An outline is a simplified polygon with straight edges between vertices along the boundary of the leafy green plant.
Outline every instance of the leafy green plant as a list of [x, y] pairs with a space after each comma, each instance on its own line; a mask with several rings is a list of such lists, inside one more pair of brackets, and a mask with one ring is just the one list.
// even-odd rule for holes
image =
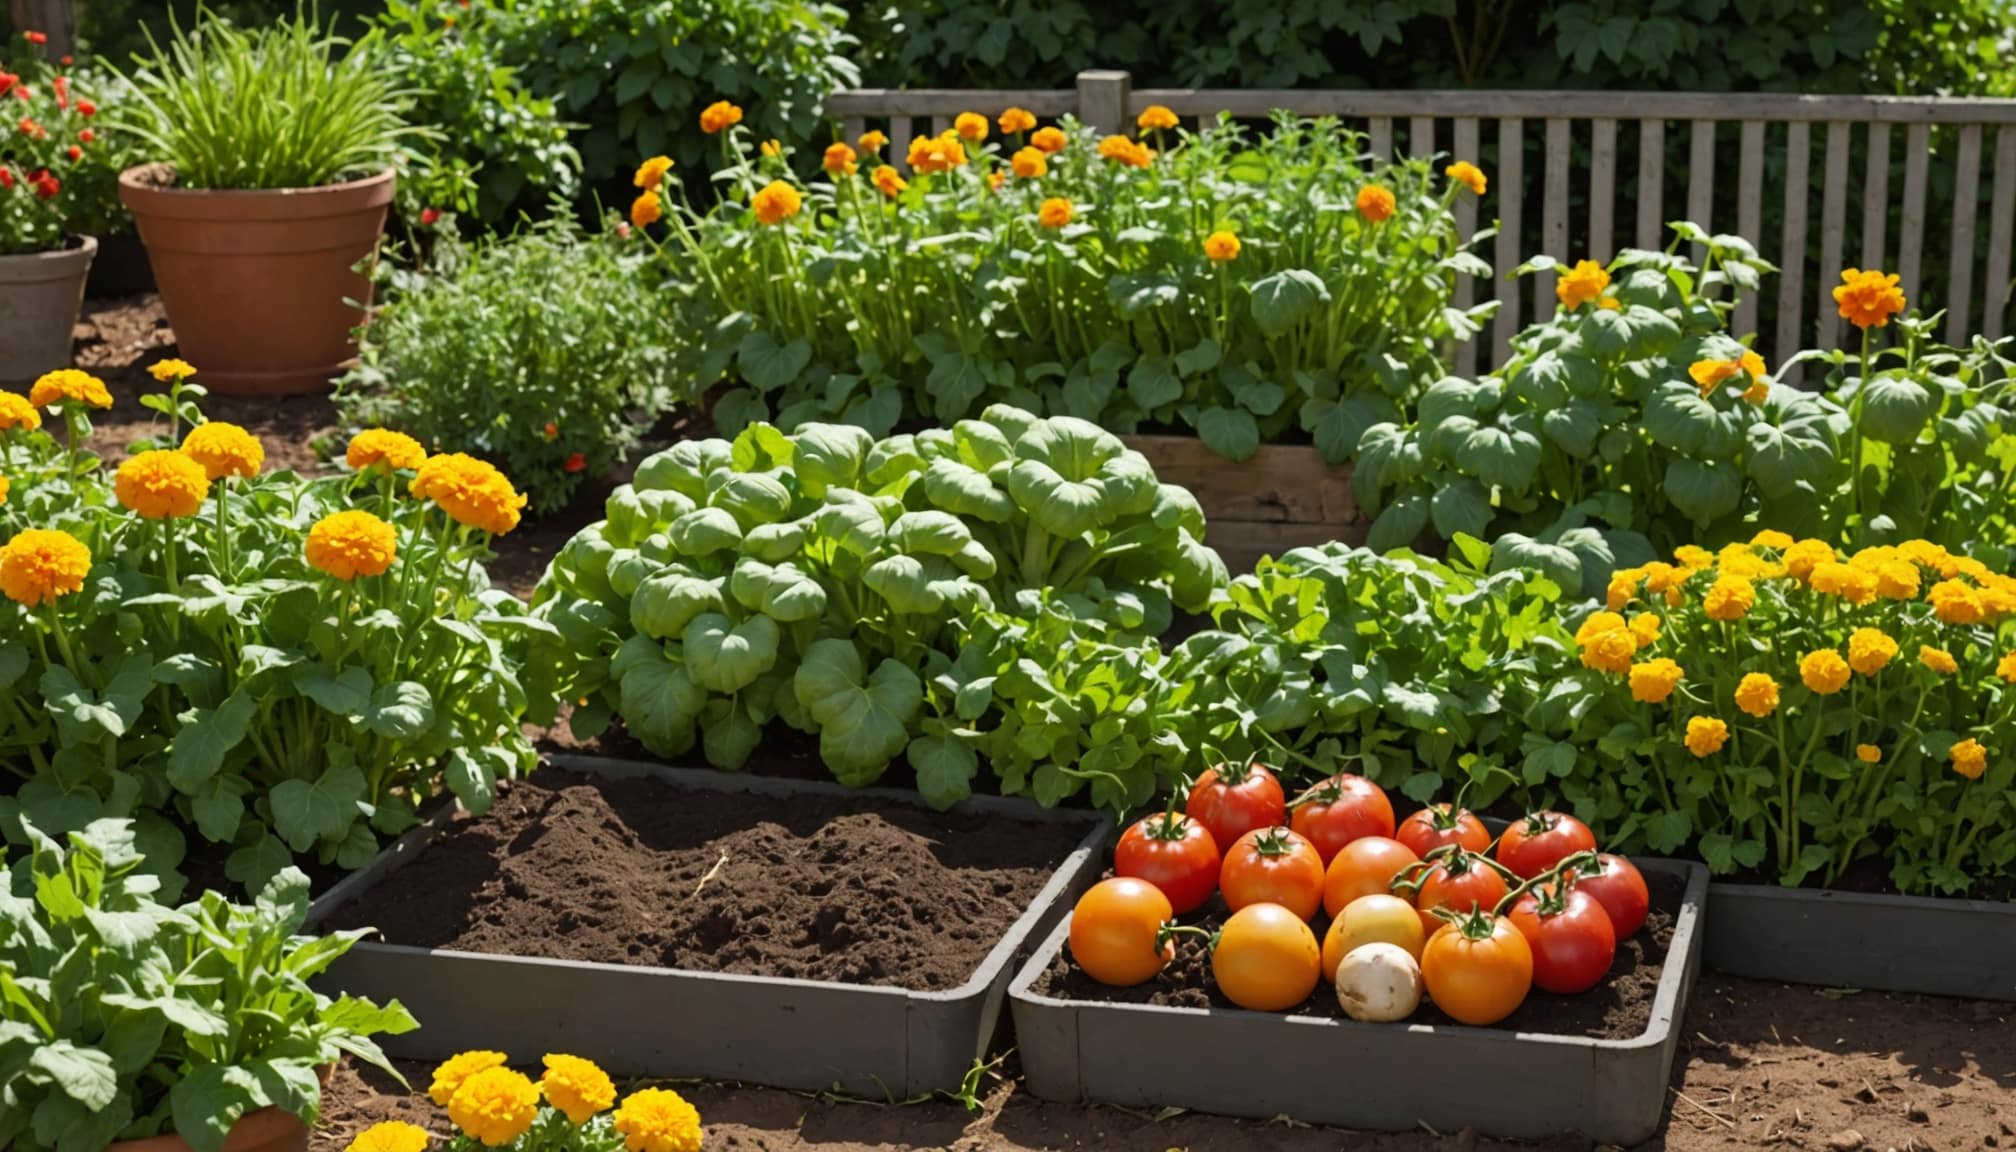
[[640, 334], [669, 330], [654, 301], [642, 252], [614, 236], [584, 237], [570, 225], [557, 222], [512, 236], [468, 245], [444, 235], [422, 268], [388, 271], [389, 290], [373, 323], [360, 330], [360, 365], [337, 383], [334, 400], [342, 420], [351, 428], [384, 427], [401, 430], [440, 450], [466, 452], [496, 462], [527, 487], [535, 513], [563, 507], [584, 478], [602, 476], [635, 446], [645, 423], [674, 403], [695, 398], [673, 393], [665, 340]]
[[28, 853], [15, 863], [0, 902], [0, 1143], [23, 1152], [60, 1152], [173, 1133], [199, 1152], [218, 1152], [241, 1115], [272, 1106], [314, 1125], [320, 1102], [319, 1070], [350, 1054], [398, 1078], [371, 1036], [409, 1032], [417, 1023], [396, 999], [382, 1007], [360, 998], [320, 996], [309, 984], [370, 930], [298, 937], [309, 903], [307, 878], [291, 867], [271, 879], [252, 906], [230, 904], [215, 891], [177, 909], [158, 902], [131, 824], [104, 818], [67, 833], [67, 845], [26, 824]]
[[414, 96], [389, 62], [383, 35], [374, 30], [351, 42], [319, 26], [306, 14], [249, 31], [215, 19], [175, 33], [165, 46], [157, 44], [132, 75], [133, 92], [120, 117], [143, 156], [172, 165], [179, 186], [203, 189], [268, 189], [317, 187], [382, 171], [400, 158], [407, 140], [419, 133], [402, 119]]

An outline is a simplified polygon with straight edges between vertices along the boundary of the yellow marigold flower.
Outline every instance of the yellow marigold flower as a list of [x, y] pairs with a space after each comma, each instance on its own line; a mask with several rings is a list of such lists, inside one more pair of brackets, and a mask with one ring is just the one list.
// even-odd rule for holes
[[774, 159], [781, 159], [783, 154], [783, 147], [780, 139], [772, 138], [761, 142], [760, 151], [765, 158]]
[[1959, 573], [1955, 560], [1945, 548], [1922, 539], [1912, 539], [1897, 545], [1896, 552], [1902, 558], [1937, 573], [1943, 578], [1950, 579]]
[[1785, 574], [1782, 564], [1762, 558], [1754, 552], [1751, 545], [1740, 543], [1731, 543], [1720, 550], [1715, 560], [1722, 577], [1736, 576], [1748, 579], [1772, 579]]
[[1132, 167], [1145, 168], [1151, 166], [1154, 156], [1153, 150], [1124, 136], [1115, 134], [1103, 138], [1098, 146], [1099, 156]]
[[182, 453], [171, 450], [150, 450], [131, 457], [121, 464], [115, 474], [115, 493], [120, 504], [146, 519], [162, 519], [195, 515], [208, 494], [210, 480], [203, 466]]
[[1646, 703], [1663, 703], [1675, 689], [1683, 677], [1683, 669], [1674, 661], [1664, 657], [1633, 664], [1629, 670], [1629, 685], [1634, 700]]
[[2016, 684], [2016, 650], [2002, 656], [1996, 668], [1996, 675], [2007, 683]]
[[1229, 231], [1219, 230], [1209, 235], [1203, 243], [1203, 250], [1208, 259], [1217, 263], [1224, 263], [1235, 259], [1241, 251], [1242, 243], [1237, 235]]
[[1740, 364], [1738, 360], [1704, 359], [1693, 362], [1689, 368], [1689, 373], [1703, 397], [1711, 395], [1721, 384], [1734, 377], [1740, 372]]
[[627, 1152], [699, 1152], [702, 1139], [701, 1121], [696, 1108], [672, 1090], [647, 1087], [626, 1097], [614, 1115], [613, 1129], [624, 1138]]
[[1796, 546], [1794, 538], [1788, 534], [1778, 530], [1764, 529], [1755, 534], [1750, 542], [1751, 547], [1765, 548], [1782, 553]]
[[450, 1120], [467, 1136], [493, 1148], [511, 1143], [526, 1133], [537, 1118], [540, 1096], [538, 1087], [520, 1072], [499, 1065], [476, 1072], [461, 1082], [447, 1106]]
[[1662, 622], [1660, 617], [1652, 613], [1642, 613], [1633, 616], [1630, 621], [1629, 629], [1638, 643], [1642, 647], [1648, 646], [1655, 642], [1659, 634]]
[[1948, 578], [1957, 575], [1965, 575], [1978, 581], [1989, 580], [1995, 576], [1984, 563], [1973, 557], [1959, 557], [1952, 560], [1952, 573], [1941, 573]]
[[853, 148], [844, 142], [836, 142], [825, 149], [822, 160], [822, 166], [830, 175], [854, 175], [858, 169], [857, 154]]
[[1729, 737], [1729, 731], [1725, 722], [1718, 718], [1697, 716], [1689, 719], [1686, 730], [1685, 745], [1696, 758], [1705, 758], [1718, 752], [1724, 747]]
[[1137, 127], [1142, 130], [1162, 130], [1178, 128], [1180, 121], [1170, 108], [1160, 105], [1151, 105], [1137, 116]]
[[157, 362], [149, 367], [148, 372], [153, 379], [164, 384], [179, 380], [186, 380], [195, 376], [197, 372], [194, 366], [178, 358], [169, 358]]
[[346, 1152], [421, 1152], [428, 1147], [430, 1138], [425, 1130], [413, 1124], [400, 1121], [384, 1121], [373, 1125], [356, 1136], [347, 1147]]
[[1374, 224], [1385, 221], [1393, 215], [1397, 206], [1397, 201], [1392, 191], [1375, 184], [1362, 187], [1357, 193], [1355, 203], [1358, 212]]
[[1891, 316], [1905, 311], [1906, 302], [1900, 287], [1898, 275], [1850, 268], [1842, 272], [1842, 284], [1832, 289], [1840, 316], [1862, 329], [1886, 326]]
[[1028, 131], [1036, 127], [1037, 121], [1035, 116], [1027, 110], [1019, 107], [1010, 107], [1001, 114], [997, 121], [1000, 131], [1005, 135], [1012, 135]]
[[1622, 304], [1619, 298], [1612, 296], [1604, 296], [1597, 301], [1597, 307], [1602, 310], [1616, 311], [1622, 309]]
[[446, 1107], [464, 1080], [481, 1071], [505, 1065], [509, 1061], [505, 1053], [487, 1050], [472, 1050], [457, 1054], [435, 1068], [429, 1089], [429, 1097], [437, 1106]]
[[527, 497], [515, 491], [507, 477], [492, 465], [464, 454], [456, 453], [432, 456], [418, 470], [410, 489], [414, 496], [433, 501], [459, 523], [497, 535], [508, 533], [518, 525]]
[[1898, 654], [1899, 646], [1893, 638], [1878, 629], [1864, 627], [1856, 629], [1850, 636], [1848, 645], [1849, 663], [1854, 670], [1866, 676], [1875, 676]]
[[857, 147], [862, 154], [876, 154], [887, 144], [888, 138], [886, 134], [878, 130], [871, 130], [864, 133], [857, 141]]
[[1718, 578], [1704, 597], [1703, 604], [1704, 610], [1711, 619], [1722, 621], [1733, 621], [1745, 617], [1755, 604], [1755, 588], [1751, 580], [1741, 576], [1725, 575]]
[[1040, 149], [1030, 146], [1026, 146], [1014, 152], [1011, 158], [1011, 168], [1016, 177], [1024, 179], [1036, 179], [1045, 176], [1048, 171], [1047, 154]]
[[1481, 169], [1469, 161], [1456, 161], [1445, 168], [1445, 176], [1469, 189], [1475, 195], [1481, 197], [1486, 193], [1488, 183], [1485, 175]]
[[35, 608], [80, 590], [91, 566], [92, 560], [88, 547], [64, 531], [30, 528], [19, 532], [0, 549], [0, 590], [10, 599], [28, 608]]
[[767, 226], [775, 226], [798, 214], [802, 205], [802, 198], [799, 192], [790, 185], [781, 180], [772, 182], [753, 196], [751, 206], [758, 221]]
[[1692, 545], [1683, 545], [1675, 550], [1675, 558], [1685, 570], [1698, 571], [1713, 566], [1715, 559], [1714, 554], [1698, 546]]
[[593, 1116], [611, 1107], [615, 1102], [615, 1088], [609, 1076], [593, 1062], [579, 1057], [561, 1054], [546, 1054], [543, 1059], [545, 1070], [541, 1083], [546, 1100], [565, 1115], [576, 1127], [584, 1124]]
[[1801, 679], [1807, 688], [1820, 695], [1830, 695], [1840, 692], [1847, 684], [1851, 675], [1851, 667], [1834, 648], [1826, 648], [1807, 653], [1800, 662]]
[[101, 409], [111, 408], [112, 400], [102, 380], [86, 372], [75, 369], [60, 369], [45, 374], [35, 381], [30, 390], [29, 403], [39, 408], [74, 402]]
[[967, 156], [964, 148], [957, 136], [949, 132], [939, 137], [920, 137], [912, 140], [908, 156], [908, 163], [913, 170], [923, 173], [943, 173], [964, 166], [967, 162]]
[[311, 529], [305, 542], [305, 558], [311, 566], [340, 580], [349, 581], [361, 576], [377, 576], [388, 570], [396, 559], [397, 541], [393, 526], [370, 512], [355, 509], [336, 512], [320, 520]]
[[1038, 220], [1041, 226], [1048, 229], [1061, 229], [1071, 222], [1074, 216], [1073, 206], [1069, 200], [1061, 197], [1052, 197], [1043, 201], [1039, 209]]
[[0, 505], [4, 505], [11, 490], [11, 480], [4, 475], [0, 475]]
[[1916, 565], [1904, 560], [1888, 560], [1872, 569], [1876, 579], [1876, 591], [1879, 597], [1900, 600], [1911, 600], [1917, 597], [1920, 586], [1919, 570]]
[[1578, 645], [1586, 645], [1603, 634], [1628, 628], [1625, 619], [1615, 611], [1598, 611], [1587, 617], [1579, 627], [1574, 639]]
[[1614, 570], [1606, 588], [1606, 609], [1612, 613], [1619, 612], [1636, 598], [1641, 584], [1645, 577], [1644, 570], [1635, 568]]
[[0, 392], [0, 432], [21, 428], [32, 430], [40, 428], [42, 421], [40, 412], [25, 398], [14, 392]]
[[1980, 597], [1973, 588], [1956, 580], [1946, 580], [1933, 585], [1927, 596], [1936, 616], [1943, 622], [1959, 625], [1969, 625], [1981, 622], [1986, 613]]
[[1875, 598], [1877, 581], [1874, 575], [1847, 564], [1835, 561], [1817, 563], [1811, 570], [1809, 582], [1814, 591], [1839, 597], [1859, 606], [1867, 604]]
[[1734, 695], [1735, 702], [1740, 709], [1754, 717], [1762, 718], [1774, 712], [1779, 703], [1779, 686], [1775, 679], [1767, 674], [1753, 672], [1745, 675], [1739, 683]]
[[990, 191], [998, 192], [1001, 187], [1006, 183], [1007, 177], [1006, 173], [996, 170], [987, 174], [987, 184]]
[[1682, 589], [1692, 575], [1692, 570], [1655, 561], [1644, 567], [1646, 592], [1653, 595], [1663, 595], [1669, 606], [1678, 606], [1683, 600]]
[[1624, 675], [1629, 673], [1639, 646], [1636, 636], [1628, 629], [1618, 629], [1600, 633], [1581, 647], [1580, 660], [1584, 666], [1615, 675]]
[[715, 102], [702, 111], [699, 122], [703, 132], [710, 135], [718, 133], [741, 122], [743, 118], [743, 110], [738, 106], [724, 100]]
[[883, 165], [874, 169], [871, 179], [877, 189], [887, 197], [893, 199], [898, 196], [908, 187], [908, 183], [904, 180], [893, 166]]
[[1068, 144], [1068, 137], [1062, 130], [1055, 127], [1047, 127], [1036, 130], [1031, 137], [1031, 145], [1047, 153], [1054, 154], [1064, 151]]
[[1808, 538], [1796, 543], [1782, 552], [1782, 560], [1787, 570], [1794, 578], [1803, 582], [1809, 579], [1815, 567], [1822, 563], [1830, 563], [1836, 560], [1835, 550], [1827, 542]]
[[1571, 310], [1603, 296], [1610, 283], [1610, 275], [1604, 267], [1592, 260], [1584, 259], [1560, 274], [1556, 284], [1556, 294], [1562, 306]]
[[966, 112], [958, 115], [954, 122], [954, 130], [961, 139], [977, 144], [985, 140], [989, 134], [989, 124], [986, 117], [974, 112]]
[[180, 450], [201, 466], [210, 480], [215, 481], [228, 476], [255, 477], [263, 465], [265, 455], [262, 443], [242, 427], [228, 422], [211, 421], [194, 427], [185, 438]]
[[1921, 645], [1919, 658], [1922, 665], [1938, 674], [1949, 675], [1957, 673], [1958, 669], [1957, 662], [1949, 651], [1927, 645]]
[[1771, 388], [1768, 378], [1762, 377], [1753, 377], [1751, 382], [1741, 395], [1741, 399], [1753, 405], [1761, 406], [1769, 400]]
[[670, 157], [658, 155], [645, 160], [636, 170], [633, 180], [634, 187], [655, 191], [662, 187], [667, 174], [674, 165]]
[[361, 471], [374, 468], [388, 470], [417, 470], [426, 458], [426, 452], [419, 442], [406, 434], [384, 429], [369, 429], [359, 433], [351, 439], [346, 450], [346, 462], [351, 469]]
[[630, 220], [635, 227], [644, 228], [659, 221], [663, 216], [662, 200], [658, 192], [653, 190], [646, 190], [635, 198], [629, 212]]
[[1979, 779], [1985, 771], [1987, 751], [1976, 739], [1970, 737], [1951, 746], [1949, 752], [1954, 771], [1966, 779], [1973, 780]]

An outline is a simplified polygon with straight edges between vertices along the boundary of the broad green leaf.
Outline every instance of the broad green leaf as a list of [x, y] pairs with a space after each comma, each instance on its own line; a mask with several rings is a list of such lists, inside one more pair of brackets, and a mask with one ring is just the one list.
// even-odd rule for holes
[[720, 613], [704, 613], [688, 623], [682, 634], [682, 646], [693, 680], [703, 688], [720, 693], [734, 693], [752, 683], [776, 663], [781, 634], [776, 621], [767, 616], [755, 615], [738, 624]]
[[364, 728], [390, 740], [401, 741], [415, 739], [434, 725], [435, 711], [432, 695], [422, 683], [408, 680], [380, 685], [372, 695], [372, 699], [362, 718]]
[[367, 783], [363, 774], [352, 764], [331, 762], [314, 781], [295, 779], [284, 781], [269, 794], [274, 830], [295, 853], [307, 853], [320, 839], [337, 837], [360, 815], [358, 805], [365, 799]]
[[290, 674], [297, 690], [328, 711], [344, 717], [358, 717], [370, 706], [373, 683], [370, 672], [361, 667], [352, 666], [339, 669], [327, 662], [317, 661], [294, 666]]

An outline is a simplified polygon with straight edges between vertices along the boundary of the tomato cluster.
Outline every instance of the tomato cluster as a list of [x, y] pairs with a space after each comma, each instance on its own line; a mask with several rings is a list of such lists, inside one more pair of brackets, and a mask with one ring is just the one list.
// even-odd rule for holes
[[[1260, 763], [1221, 765], [1200, 775], [1178, 805], [1130, 825], [1116, 846], [1114, 876], [1091, 888], [1074, 910], [1069, 947], [1080, 968], [1099, 982], [1131, 986], [1156, 978], [1173, 958], [1176, 934], [1210, 935], [1213, 977], [1225, 997], [1245, 1009], [1282, 1012], [1304, 1002], [1322, 981], [1332, 981], [1346, 1013], [1363, 1020], [1395, 1020], [1412, 1013], [1424, 992], [1447, 1016], [1469, 1025], [1493, 1024], [1517, 1010], [1533, 988], [1562, 996], [1586, 992], [1602, 981], [1613, 964], [1617, 943], [1639, 931], [1649, 914], [1649, 893], [1641, 873], [1624, 857], [1600, 852], [1590, 829], [1571, 815], [1542, 810], [1513, 821], [1495, 840], [1477, 814], [1452, 803], [1422, 808], [1398, 822], [1386, 792], [1364, 777], [1333, 775], [1290, 802], [1275, 772]], [[1175, 921], [1210, 904], [1215, 894], [1229, 914], [1215, 935]], [[1312, 925], [1321, 913], [1330, 922], [1320, 937]]]

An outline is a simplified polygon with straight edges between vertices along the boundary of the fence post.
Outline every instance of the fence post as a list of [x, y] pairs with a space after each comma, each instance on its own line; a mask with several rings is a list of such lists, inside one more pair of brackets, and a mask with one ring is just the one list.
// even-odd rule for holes
[[1082, 122], [1102, 134], [1126, 133], [1130, 124], [1127, 111], [1131, 86], [1131, 74], [1124, 70], [1085, 70], [1077, 74], [1078, 116]]
[[75, 53], [76, 20], [73, 0], [11, 0], [10, 15], [16, 32], [31, 30], [43, 32], [49, 39], [42, 50], [46, 58], [52, 60]]

